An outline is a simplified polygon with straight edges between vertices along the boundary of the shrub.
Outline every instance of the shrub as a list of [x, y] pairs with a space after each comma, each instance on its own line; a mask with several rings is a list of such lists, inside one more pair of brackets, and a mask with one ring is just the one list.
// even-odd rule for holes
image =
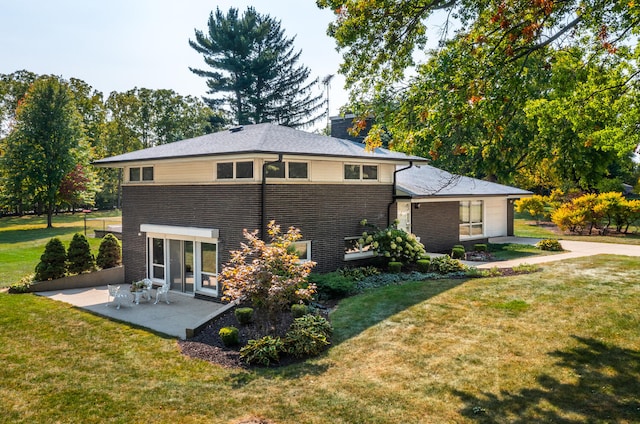
[[313, 356], [317, 355], [325, 349], [330, 343], [329, 339], [332, 333], [332, 329], [331, 325], [324, 317], [308, 314], [295, 319], [285, 336], [284, 343], [286, 352], [296, 357]]
[[401, 262], [392, 261], [388, 263], [389, 271], [392, 273], [400, 273], [403, 265]]
[[477, 252], [487, 252], [488, 250], [488, 245], [486, 244], [475, 244], [474, 247], [474, 251]]
[[16, 283], [12, 284], [9, 288], [9, 293], [17, 294], [20, 293], [26, 293], [30, 292], [31, 286], [34, 281], [34, 274], [29, 274]]
[[338, 272], [330, 272], [332, 273], [320, 274], [312, 274], [309, 279], [314, 283], [319, 297], [325, 299], [337, 299], [345, 297], [353, 293], [355, 289], [355, 282], [347, 277]]
[[229, 347], [237, 345], [239, 342], [239, 331], [236, 327], [230, 326], [228, 327], [224, 327], [219, 330], [219, 335], [223, 342], [225, 346]]
[[372, 266], [368, 266], [366, 267], [359, 267], [353, 268], [349, 267], [343, 268], [338, 269], [337, 272], [344, 277], [350, 280], [355, 281], [360, 281], [367, 277], [374, 275], [379, 275], [380, 271], [376, 267]]
[[112, 233], [107, 233], [103, 238], [100, 244], [98, 254], [96, 260], [96, 264], [103, 269], [112, 268], [120, 265], [122, 261], [121, 243]]
[[447, 255], [436, 257], [431, 258], [430, 263], [430, 270], [443, 274], [466, 271], [467, 267], [458, 260], [454, 259]]
[[424, 258], [416, 261], [416, 263], [418, 271], [424, 273], [429, 272], [430, 266], [430, 259], [424, 259]]
[[83, 234], [75, 233], [71, 241], [67, 253], [68, 271], [72, 274], [79, 274], [86, 271], [92, 271], [95, 267], [95, 259], [91, 252], [91, 248], [86, 238]]
[[269, 366], [274, 362], [279, 362], [280, 353], [284, 352], [284, 343], [280, 337], [266, 336], [257, 340], [249, 340], [248, 344], [240, 349], [240, 358], [249, 364], [257, 364], [265, 366]]
[[253, 319], [253, 315], [254, 309], [249, 307], [244, 307], [240, 308], [236, 308], [234, 311], [234, 314], [237, 320], [241, 325], [245, 325], [250, 323]]
[[36, 274], [34, 278], [38, 281], [44, 281], [64, 277], [66, 273], [66, 250], [59, 238], [52, 238], [45, 247], [45, 250], [35, 270]]
[[307, 305], [303, 304], [293, 304], [291, 307], [291, 312], [293, 317], [295, 318], [299, 318], [305, 315], [309, 312], [309, 309]]
[[451, 258], [456, 259], [464, 259], [465, 257], [465, 251], [464, 247], [460, 246], [454, 246], [452, 250], [451, 257]]
[[545, 240], [540, 240], [535, 246], [540, 249], [542, 250], [549, 251], [562, 251], [563, 249], [559, 241], [554, 239], [543, 239]]
[[381, 229], [367, 224], [366, 219], [360, 223], [371, 228], [373, 232], [372, 234], [366, 231], [362, 233], [362, 237], [359, 240], [359, 244], [363, 246], [370, 246], [375, 255], [386, 258], [390, 261], [407, 263], [414, 262], [425, 254], [424, 245], [418, 241], [416, 236], [405, 231], [397, 228], [397, 222], [393, 224], [385, 229]]
[[270, 240], [266, 241], [257, 236], [258, 230], [251, 232], [244, 230], [243, 234], [246, 242], [241, 244], [240, 250], [232, 251], [230, 262], [225, 265], [219, 276], [219, 280], [224, 288], [223, 300], [231, 301], [250, 302], [254, 307], [264, 309], [267, 313], [268, 319], [272, 324], [277, 320], [277, 315], [294, 303], [310, 300], [315, 293], [316, 289], [314, 283], [308, 283], [307, 278], [315, 264], [312, 260], [300, 263], [295, 249], [289, 248], [302, 237], [299, 229], [290, 227], [286, 233], [282, 233], [279, 225], [272, 221], [268, 225], [268, 233]]

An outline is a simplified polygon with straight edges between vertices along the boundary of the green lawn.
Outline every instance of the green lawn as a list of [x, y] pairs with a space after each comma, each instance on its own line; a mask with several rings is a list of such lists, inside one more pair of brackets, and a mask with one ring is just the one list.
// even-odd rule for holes
[[175, 340], [91, 314], [65, 304], [37, 296], [0, 294], [0, 399], [0, 422], [25, 423], [78, 422], [239, 423], [252, 417], [261, 417], [273, 423], [509, 423], [554, 422], [627, 423], [638, 422], [640, 399], [640, 258], [601, 256], [550, 264], [538, 273], [510, 277], [414, 282], [377, 289], [342, 301], [331, 315], [335, 328], [335, 343], [324, 356], [280, 369], [237, 370], [183, 357]]
[[[26, 275], [33, 273], [47, 242], [54, 237], [60, 238], [67, 247], [75, 233], [85, 233], [85, 214], [81, 213], [74, 214], [62, 214], [54, 216], [53, 221], [54, 228], [46, 229], [46, 216], [0, 217], [0, 277], [0, 287], [6, 287], [18, 281]], [[118, 224], [121, 220], [119, 211], [111, 211], [107, 212], [93, 212], [87, 215], [87, 237], [93, 251], [96, 256], [101, 239], [93, 238], [93, 229], [101, 229], [108, 224]]]

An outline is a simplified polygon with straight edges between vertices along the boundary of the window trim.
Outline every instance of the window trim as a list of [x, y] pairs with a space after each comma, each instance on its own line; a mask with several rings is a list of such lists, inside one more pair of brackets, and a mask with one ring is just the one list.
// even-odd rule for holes
[[[468, 222], [462, 222], [461, 216], [459, 219], [459, 239], [462, 240], [477, 239], [485, 237], [485, 205], [483, 200], [461, 200], [459, 203], [459, 208], [461, 209], [465, 204], [469, 211], [469, 218]], [[481, 212], [480, 221], [473, 221], [471, 215], [471, 210], [474, 203], [479, 203], [481, 208]], [[482, 234], [476, 235], [472, 234], [473, 227], [480, 225], [482, 230]], [[469, 229], [469, 235], [463, 235], [460, 230], [463, 226]]]
[[[306, 245], [307, 258], [300, 258], [299, 256], [299, 261], [297, 262], [302, 263], [312, 261], [312, 241], [310, 240], [299, 240], [292, 243], [295, 245], [302, 244]], [[297, 255], [298, 251], [296, 248], [296, 253]]]
[[[356, 260], [370, 258], [375, 256], [373, 250], [364, 250], [365, 248], [371, 246], [367, 244], [363, 245], [357, 242], [359, 251], [350, 253], [344, 252], [344, 261]], [[350, 236], [348, 237], [344, 237], [344, 241], [353, 240], [358, 240], [362, 238], [362, 236]]]
[[[310, 162], [303, 160], [282, 160], [284, 161], [273, 163], [276, 164], [282, 163], [284, 166], [284, 177], [280, 177], [268, 176], [265, 173], [265, 178], [268, 178], [269, 180], [286, 181], [310, 181]], [[290, 172], [289, 163], [306, 164], [307, 176], [303, 178], [291, 177]]]
[[[376, 182], [380, 181], [380, 172], [379, 174], [380, 169], [378, 164], [369, 164], [345, 162], [343, 165], [343, 181], [350, 182], [360, 181], [361, 182]], [[347, 178], [346, 171], [347, 166], [358, 166], [359, 178]], [[376, 178], [365, 178], [364, 171], [365, 166], [376, 167]]]
[[[155, 181], [155, 173], [154, 166], [133, 166], [128, 168], [128, 182], [133, 183], [147, 183]], [[137, 170], [138, 174], [138, 178], [133, 180], [131, 175], [134, 170]], [[145, 171], [151, 170], [151, 179], [145, 178]]]
[[[239, 160], [219, 161], [215, 161], [215, 181], [220, 181], [224, 182], [233, 181], [255, 181], [255, 161], [251, 159], [249, 160], [245, 160], [237, 159]], [[251, 177], [238, 177], [237, 164], [239, 163], [251, 163], [252, 175]], [[220, 178], [218, 174], [218, 166], [222, 164], [232, 164], [232, 177], [228, 178]]]

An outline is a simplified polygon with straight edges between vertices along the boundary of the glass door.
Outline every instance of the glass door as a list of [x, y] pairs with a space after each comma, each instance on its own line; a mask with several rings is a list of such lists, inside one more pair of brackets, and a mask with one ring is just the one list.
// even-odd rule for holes
[[180, 240], [168, 240], [169, 244], [169, 275], [171, 290], [190, 293], [194, 293], [194, 275], [193, 271], [194, 267], [193, 242]]

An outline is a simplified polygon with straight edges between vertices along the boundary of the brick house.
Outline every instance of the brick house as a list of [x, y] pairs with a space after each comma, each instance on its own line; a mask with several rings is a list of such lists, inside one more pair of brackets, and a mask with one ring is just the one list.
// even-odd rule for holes
[[284, 228], [291, 226], [300, 228], [304, 238], [297, 246], [302, 260], [313, 260], [318, 263], [316, 270], [323, 272], [354, 263], [371, 255], [356, 244], [363, 229], [359, 223], [363, 218], [383, 228], [397, 218], [403, 228], [415, 232], [430, 251], [448, 249], [461, 240], [478, 242], [493, 236], [508, 235], [512, 229], [512, 200], [530, 193], [519, 189], [451, 175], [427, 165], [427, 159], [382, 149], [368, 152], [361, 143], [301, 131], [271, 124], [256, 124], [145, 149], [96, 161], [97, 166], [122, 168], [124, 172], [122, 212], [123, 217], [122, 238], [126, 282], [148, 277], [159, 283], [170, 280], [172, 290], [216, 298], [222, 295], [216, 276], [229, 258], [229, 251], [240, 247], [243, 229], [264, 231], [268, 221], [274, 220]]

